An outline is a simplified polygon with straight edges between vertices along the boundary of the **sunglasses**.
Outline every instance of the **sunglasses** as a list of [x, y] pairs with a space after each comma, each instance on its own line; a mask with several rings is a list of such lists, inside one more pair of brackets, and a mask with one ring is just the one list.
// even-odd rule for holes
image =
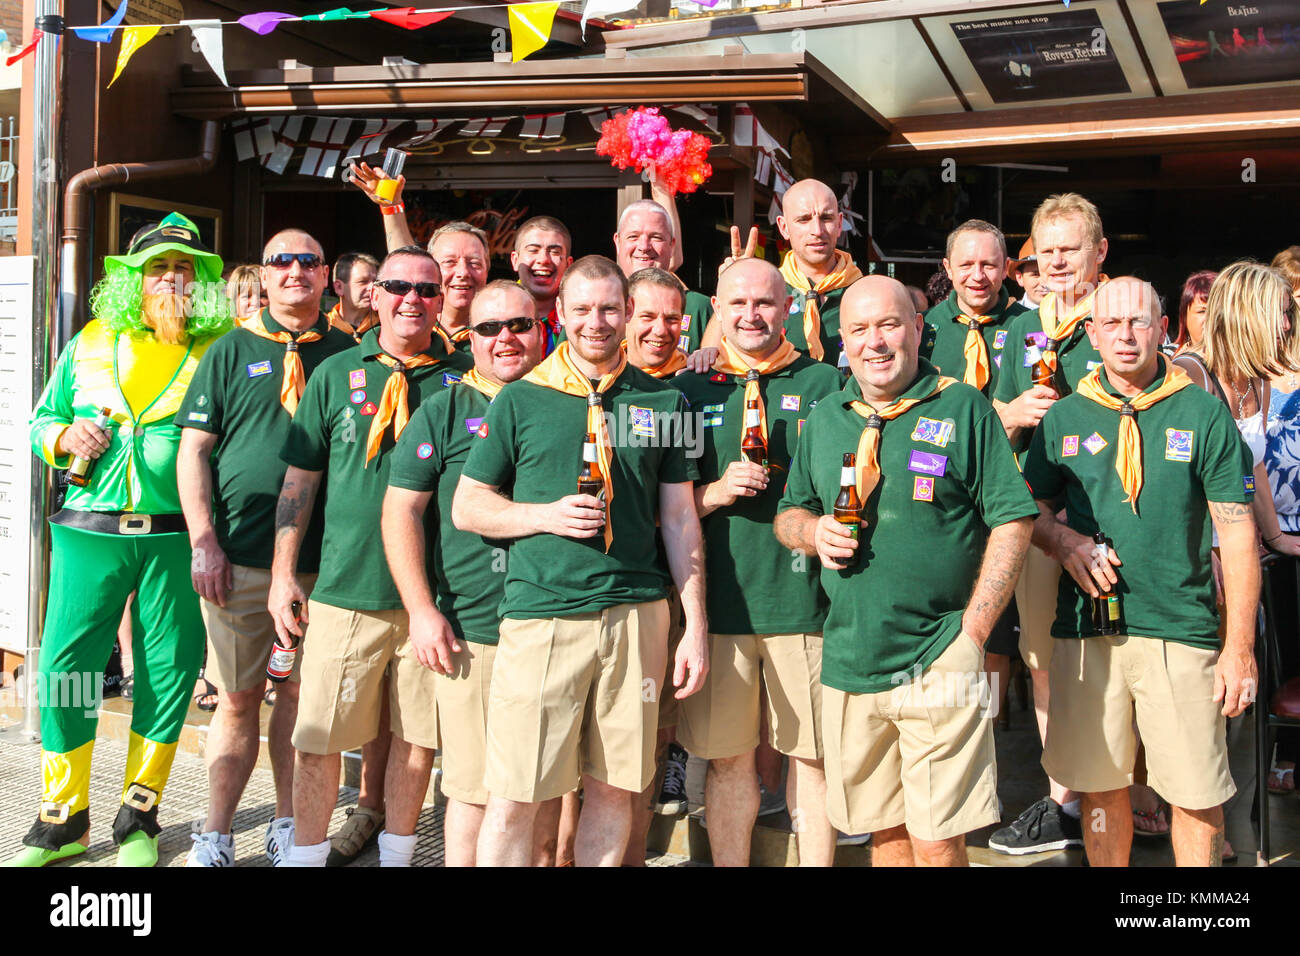
[[473, 332], [481, 336], [489, 338], [499, 335], [504, 328], [517, 335], [525, 333], [534, 327], [538, 320], [528, 317], [519, 316], [504, 320], [492, 320], [479, 323], [470, 327]]
[[263, 264], [270, 267], [285, 269], [290, 268], [296, 260], [304, 269], [311, 269], [324, 265], [321, 257], [312, 253], [279, 253], [268, 256]]
[[418, 282], [414, 283], [404, 280], [392, 279], [376, 280], [375, 285], [396, 296], [405, 297], [413, 288], [419, 297], [426, 299], [437, 298], [441, 293], [441, 285], [436, 282]]

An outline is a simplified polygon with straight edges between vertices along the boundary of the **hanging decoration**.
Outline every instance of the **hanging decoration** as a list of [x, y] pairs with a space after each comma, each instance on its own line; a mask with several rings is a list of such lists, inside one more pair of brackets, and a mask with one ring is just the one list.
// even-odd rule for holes
[[672, 194], [693, 192], [711, 176], [713, 170], [707, 159], [711, 141], [703, 135], [686, 130], [673, 131], [658, 109], [642, 107], [604, 121], [596, 148], [597, 154], [611, 157], [611, 164], [620, 169], [634, 168], [639, 174], [652, 166], [656, 178]]
[[128, 0], [122, 0], [117, 9], [111, 17], [101, 25], [97, 27], [79, 28], [73, 28], [73, 32], [81, 39], [99, 43], [107, 43], [112, 40], [115, 30], [122, 22], [127, 12]]
[[195, 48], [202, 53], [214, 73], [224, 86], [229, 87], [224, 68], [223, 36], [220, 21], [216, 20], [182, 20], [180, 25], [188, 25], [191, 30]]
[[6, 58], [6, 66], [11, 66], [35, 50], [44, 34], [39, 28], [34, 28], [32, 32], [32, 38], [28, 45], [12, 55]]
[[266, 35], [272, 32], [280, 22], [298, 19], [293, 15], [275, 11], [264, 12], [248, 14], [240, 17], [237, 23], [260, 35]]
[[108, 87], [112, 86], [136, 52], [148, 43], [161, 30], [161, 25], [140, 25], [123, 27], [122, 39], [114, 72], [109, 82]]
[[411, 7], [394, 9], [371, 11], [370, 16], [376, 19], [410, 30], [420, 29], [437, 23], [453, 15], [453, 11], [419, 12]]
[[542, 49], [549, 40], [552, 31], [554, 18], [559, 6], [559, 2], [534, 2], [509, 5], [508, 10], [512, 51], [512, 62], [517, 62]]
[[639, 5], [637, 0], [586, 0], [582, 13], [580, 27], [582, 35], [585, 41], [585, 31], [588, 20], [594, 18], [604, 18], [610, 15], [635, 9]]

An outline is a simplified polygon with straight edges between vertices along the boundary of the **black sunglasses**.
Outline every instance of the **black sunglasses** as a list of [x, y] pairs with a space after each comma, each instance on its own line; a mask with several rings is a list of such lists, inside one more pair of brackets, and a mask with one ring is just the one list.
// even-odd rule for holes
[[504, 320], [492, 320], [479, 323], [470, 327], [473, 332], [484, 337], [495, 337], [505, 328], [516, 335], [525, 333], [536, 325], [537, 319], [519, 316]]
[[286, 269], [291, 267], [295, 260], [305, 269], [315, 268], [324, 264], [321, 257], [312, 253], [278, 253], [268, 256], [265, 260], [264, 265], [272, 267]]
[[441, 292], [441, 285], [436, 282], [419, 282], [413, 283], [405, 280], [393, 279], [377, 280], [374, 284], [394, 295], [404, 297], [414, 288], [418, 297], [429, 299], [438, 297]]

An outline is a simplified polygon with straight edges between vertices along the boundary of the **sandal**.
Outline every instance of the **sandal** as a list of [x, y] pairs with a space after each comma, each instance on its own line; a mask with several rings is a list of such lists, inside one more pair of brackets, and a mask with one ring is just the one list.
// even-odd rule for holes
[[[201, 711], [208, 712], [212, 712], [216, 710], [218, 705], [217, 692], [217, 688], [203, 676], [198, 679], [204, 684], [204, 691], [194, 695], [194, 703]], [[209, 703], [204, 702], [210, 699]]]
[[[1283, 795], [1294, 793], [1296, 789], [1294, 779], [1294, 768], [1281, 768], [1274, 766], [1270, 770], [1267, 788], [1269, 793]], [[1288, 785], [1288, 774], [1291, 778]]]
[[273, 686], [266, 690], [263, 696], [263, 703], [267, 706], [274, 707], [277, 697], [277, 689]]
[[1222, 850], [1221, 863], [1226, 864], [1236, 863], [1238, 859], [1238, 855], [1229, 842], [1225, 838]]
[[1168, 837], [1170, 830], [1165, 811], [1165, 807], [1162, 805], [1153, 811], [1133, 810], [1133, 831], [1135, 836], [1162, 837]]

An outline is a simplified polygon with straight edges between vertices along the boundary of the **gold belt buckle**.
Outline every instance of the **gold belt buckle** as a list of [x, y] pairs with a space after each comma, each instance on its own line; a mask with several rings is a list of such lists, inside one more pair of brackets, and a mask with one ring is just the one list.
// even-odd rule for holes
[[151, 516], [147, 514], [122, 514], [119, 521], [119, 533], [124, 535], [147, 534], [151, 531]]
[[45, 801], [40, 804], [39, 820], [44, 823], [55, 824], [66, 824], [70, 814], [70, 808], [68, 804]]
[[122, 802], [127, 806], [146, 813], [155, 806], [159, 796], [157, 792], [140, 783], [133, 783], [127, 790]]

